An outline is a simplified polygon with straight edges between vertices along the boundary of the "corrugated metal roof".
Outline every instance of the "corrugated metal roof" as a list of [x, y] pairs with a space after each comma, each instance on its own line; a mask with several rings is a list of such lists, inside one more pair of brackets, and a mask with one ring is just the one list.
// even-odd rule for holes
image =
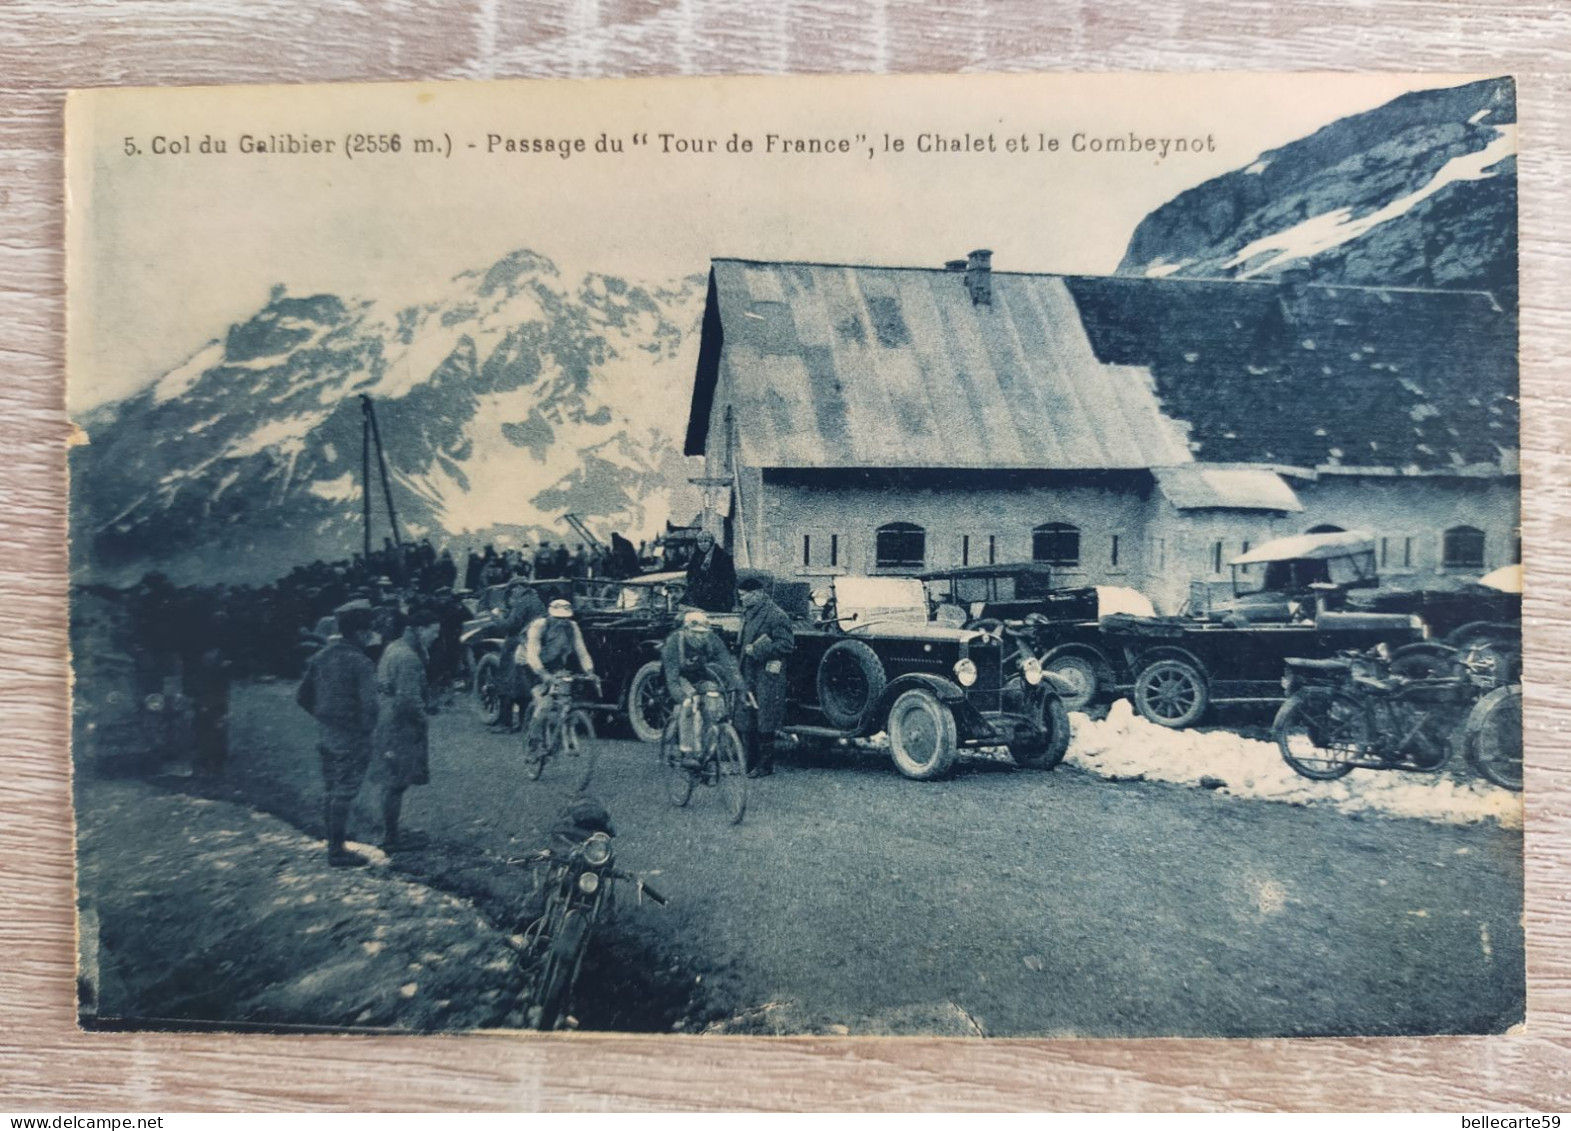
[[1304, 509], [1291, 487], [1278, 473], [1265, 469], [1231, 468], [1194, 464], [1185, 466], [1153, 469], [1153, 473], [1164, 496], [1179, 510], [1217, 508], [1295, 512]]
[[686, 444], [687, 454], [703, 453], [717, 381], [729, 383], [745, 457], [753, 466], [812, 467], [1122, 469], [1205, 463], [1445, 474], [1514, 473], [1519, 428], [1515, 312], [1484, 292], [1205, 280], [992, 273], [992, 306], [972, 306], [962, 274], [933, 269], [749, 262], [715, 259]]
[[716, 379], [737, 413], [742, 459], [753, 466], [785, 468], [847, 467], [1125, 469], [1180, 464], [1191, 458], [1183, 430], [1162, 415], [1145, 369], [1101, 362], [1093, 352], [1074, 299], [1061, 277], [994, 274], [991, 305], [973, 305], [962, 274], [941, 271], [715, 260], [711, 296], [724, 342], [709, 374], [701, 361], [687, 446], [692, 455], [703, 451]]

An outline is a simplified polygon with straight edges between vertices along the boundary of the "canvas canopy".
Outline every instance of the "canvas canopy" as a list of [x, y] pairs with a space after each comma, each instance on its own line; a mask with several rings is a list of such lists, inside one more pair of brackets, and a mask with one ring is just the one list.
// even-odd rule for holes
[[1336, 532], [1296, 536], [1273, 540], [1232, 559], [1231, 565], [1246, 565], [1296, 559], [1321, 560], [1361, 553], [1372, 553], [1375, 547], [1372, 534], [1359, 531]]

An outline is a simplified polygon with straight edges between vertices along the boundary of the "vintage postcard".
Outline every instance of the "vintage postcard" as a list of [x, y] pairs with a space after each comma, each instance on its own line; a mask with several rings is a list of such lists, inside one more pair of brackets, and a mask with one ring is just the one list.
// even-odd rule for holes
[[1502, 1032], [1524, 1021], [1516, 132], [1511, 76], [1249, 74], [656, 80], [81, 91], [68, 101], [70, 507], [81, 1022], [84, 1026], [1032, 1037], [1379, 1035]]

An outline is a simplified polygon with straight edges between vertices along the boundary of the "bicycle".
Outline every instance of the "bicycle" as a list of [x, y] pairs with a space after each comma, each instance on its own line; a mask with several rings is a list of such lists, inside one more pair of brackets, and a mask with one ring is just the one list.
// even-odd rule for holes
[[549, 679], [543, 692], [531, 706], [529, 719], [523, 731], [524, 769], [531, 780], [539, 780], [551, 758], [564, 754], [583, 758], [583, 769], [578, 788], [587, 788], [594, 770], [597, 753], [595, 728], [587, 712], [574, 706], [573, 691], [576, 683], [592, 683], [599, 687], [599, 678], [592, 676], [556, 675]]
[[[731, 694], [722, 693], [714, 684], [700, 684], [695, 695], [674, 710], [661, 735], [661, 757], [667, 771], [667, 797], [675, 807], [686, 807], [697, 784], [719, 788], [726, 802], [732, 824], [740, 823], [745, 813], [747, 801], [746, 762], [742, 740], [731, 721], [734, 711]], [[681, 721], [684, 715], [696, 710], [698, 716], [699, 750], [685, 754], [680, 747]]]

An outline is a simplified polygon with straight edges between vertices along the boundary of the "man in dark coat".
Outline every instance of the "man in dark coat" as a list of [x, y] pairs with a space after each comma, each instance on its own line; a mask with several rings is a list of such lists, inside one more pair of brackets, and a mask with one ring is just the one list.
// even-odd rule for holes
[[419, 847], [420, 838], [407, 831], [401, 839], [399, 828], [403, 796], [408, 787], [429, 783], [428, 715], [435, 713], [427, 679], [428, 649], [439, 632], [439, 617], [433, 609], [418, 607], [410, 612], [403, 635], [387, 646], [378, 665], [376, 679], [380, 709], [374, 735], [370, 778], [382, 786], [385, 848], [389, 851]]
[[297, 702], [318, 722], [318, 747], [326, 791], [327, 851], [332, 867], [362, 867], [368, 863], [366, 856], [346, 849], [347, 823], [352, 804], [370, 762], [373, 735], [378, 719], [378, 698], [376, 668], [363, 650], [370, 627], [369, 609], [353, 608], [340, 611], [337, 617], [338, 638], [334, 638], [310, 660], [297, 693]]
[[558, 578], [560, 574], [556, 567], [556, 554], [549, 541], [543, 540], [537, 550], [534, 559], [534, 576], [537, 580]]
[[739, 721], [748, 750], [748, 773], [750, 777], [763, 777], [773, 773], [774, 738], [783, 721], [786, 693], [785, 659], [794, 649], [794, 633], [788, 616], [772, 599], [760, 578], [751, 577], [740, 584], [740, 599], [743, 609], [739, 651], [741, 673], [753, 700]]
[[610, 548], [605, 567], [605, 576], [614, 579], [625, 579], [637, 576], [640, 570], [639, 554], [630, 541], [619, 533], [612, 532]]
[[525, 632], [532, 623], [546, 613], [545, 606], [532, 586], [516, 581], [508, 590], [508, 603], [501, 627], [506, 634], [500, 655], [498, 678], [501, 705], [496, 726], [510, 731], [521, 728], [523, 711], [528, 700], [530, 687], [527, 667], [517, 664], [516, 655]]
[[730, 612], [736, 608], [737, 592], [735, 568], [731, 555], [718, 545], [712, 533], [705, 531], [697, 536], [697, 551], [687, 568], [687, 581], [684, 603], [709, 612]]
[[430, 577], [432, 590], [439, 591], [445, 589], [451, 590], [455, 585], [457, 577], [457, 566], [450, 549], [444, 548], [431, 573]]

